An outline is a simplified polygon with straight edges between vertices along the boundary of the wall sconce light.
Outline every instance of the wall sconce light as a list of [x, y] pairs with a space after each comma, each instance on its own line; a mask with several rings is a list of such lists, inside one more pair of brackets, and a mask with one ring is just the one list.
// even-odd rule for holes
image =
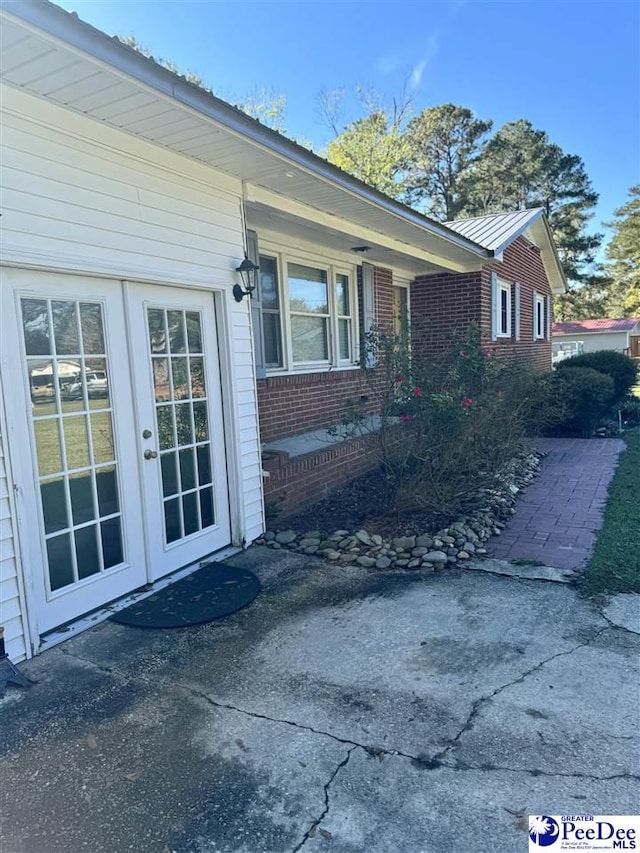
[[245, 257], [241, 264], [236, 268], [236, 272], [240, 274], [244, 290], [240, 285], [236, 283], [233, 288], [233, 296], [237, 302], [241, 302], [245, 295], [250, 297], [257, 285], [257, 274], [260, 268], [250, 260], [245, 253]]

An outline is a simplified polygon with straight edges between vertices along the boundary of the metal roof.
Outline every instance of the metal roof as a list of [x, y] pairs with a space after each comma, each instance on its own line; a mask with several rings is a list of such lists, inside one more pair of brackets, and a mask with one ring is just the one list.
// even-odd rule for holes
[[593, 333], [618, 332], [630, 332], [640, 325], [640, 318], [622, 318], [618, 319], [593, 319], [578, 321], [558, 322], [552, 323], [552, 333], [557, 335]]
[[[344, 233], [345, 246], [368, 243], [393, 263], [417, 268], [461, 271], [475, 269], [493, 258], [493, 253], [463, 235], [382, 194], [223, 101], [121, 43], [46, 0], [3, 0], [1, 5], [3, 79], [7, 84], [196, 160], [242, 180], [245, 187], [281, 199], [298, 203], [298, 214], [290, 217], [300, 225], [305, 221], [303, 206], [318, 214], [320, 231], [331, 220], [337, 233]], [[368, 230], [370, 237], [363, 241], [361, 229]], [[345, 227], [345, 223], [353, 225], [353, 237]]]
[[498, 255], [530, 226], [545, 213], [541, 207], [519, 211], [486, 215], [482, 216], [451, 221], [445, 224], [458, 233], [493, 251]]
[[461, 235], [483, 246], [494, 254], [497, 260], [501, 260], [504, 250], [520, 236], [525, 234], [540, 250], [542, 261], [553, 292], [562, 293], [566, 291], [566, 280], [546, 216], [542, 207], [505, 213], [489, 214], [483, 216], [450, 221], [445, 224]]

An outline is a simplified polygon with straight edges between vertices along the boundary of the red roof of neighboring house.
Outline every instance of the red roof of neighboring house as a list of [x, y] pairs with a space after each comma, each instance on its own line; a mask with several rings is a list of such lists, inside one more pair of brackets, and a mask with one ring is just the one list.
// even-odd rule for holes
[[620, 319], [599, 319], [578, 321], [562, 322], [554, 322], [552, 325], [552, 334], [558, 334], [592, 333], [603, 332], [626, 332], [633, 331], [636, 326], [640, 323], [640, 318], [622, 318]]

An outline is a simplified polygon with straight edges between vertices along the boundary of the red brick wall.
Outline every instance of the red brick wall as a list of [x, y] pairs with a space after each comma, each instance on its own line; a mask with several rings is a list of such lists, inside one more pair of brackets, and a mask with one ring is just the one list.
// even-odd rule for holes
[[[435, 357], [446, 352], [455, 333], [464, 331], [472, 321], [480, 323], [487, 342], [500, 353], [525, 358], [543, 370], [551, 369], [551, 340], [533, 340], [533, 292], [550, 297], [551, 291], [538, 249], [521, 236], [505, 250], [502, 263], [487, 264], [479, 273], [441, 274], [418, 278], [411, 286], [411, 323], [419, 332], [417, 339], [422, 343], [422, 354], [428, 357]], [[515, 300], [512, 292], [512, 337], [491, 341], [491, 271], [507, 282], [520, 282], [520, 341], [515, 340]]]
[[462, 274], [450, 274], [444, 273], [416, 279], [410, 289], [410, 317], [413, 334], [413, 350], [415, 358], [426, 357], [436, 357], [445, 353], [449, 349], [452, 339], [457, 333], [461, 333], [474, 321], [479, 322], [481, 313], [481, 272], [471, 272]]
[[[266, 442], [315, 430], [320, 430], [339, 423], [350, 402], [357, 404], [364, 403], [364, 409], [371, 412], [376, 408], [369, 377], [364, 377], [362, 369], [335, 370], [316, 373], [272, 376], [257, 381], [261, 441]], [[374, 272], [374, 282], [376, 294], [376, 322], [380, 325], [391, 325], [393, 316], [392, 297], [392, 270], [376, 268]], [[361, 287], [361, 267], [358, 271], [359, 302], [362, 306]], [[360, 312], [359, 323], [363, 319]]]
[[496, 348], [498, 352], [525, 358], [542, 370], [551, 370], [552, 340], [533, 340], [533, 299], [534, 291], [544, 296], [551, 296], [551, 290], [540, 255], [540, 250], [521, 236], [505, 250], [503, 262], [489, 265], [483, 268], [481, 294], [483, 327], [491, 331], [491, 293], [490, 274], [493, 269], [501, 279], [511, 282], [520, 281], [520, 341], [515, 342], [514, 300], [512, 295], [512, 339], [501, 338], [491, 343], [492, 348]]
[[368, 449], [369, 438], [358, 438], [316, 452], [292, 459], [283, 454], [263, 461], [263, 468], [271, 475], [264, 480], [265, 503], [268, 509], [271, 504], [278, 513], [278, 520], [318, 501], [326, 497], [344, 484], [372, 470], [378, 465], [377, 456]]

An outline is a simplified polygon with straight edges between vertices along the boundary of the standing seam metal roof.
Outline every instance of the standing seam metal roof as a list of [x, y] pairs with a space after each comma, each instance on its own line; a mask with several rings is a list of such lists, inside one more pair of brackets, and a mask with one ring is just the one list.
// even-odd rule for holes
[[502, 251], [544, 213], [543, 208], [535, 208], [520, 211], [488, 215], [451, 221], [444, 223], [450, 228], [465, 237], [497, 253]]

